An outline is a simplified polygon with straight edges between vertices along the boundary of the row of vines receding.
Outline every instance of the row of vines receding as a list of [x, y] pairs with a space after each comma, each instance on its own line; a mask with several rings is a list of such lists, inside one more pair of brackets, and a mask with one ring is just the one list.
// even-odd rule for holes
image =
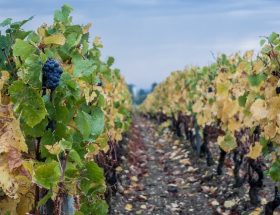
[[[183, 136], [187, 138], [199, 156], [205, 156], [209, 166], [215, 164], [209, 145], [211, 142], [218, 145], [220, 150], [220, 157], [218, 161], [217, 174], [222, 174], [224, 162], [228, 153], [233, 155], [235, 187], [241, 187], [247, 181], [250, 187], [249, 194], [250, 200], [253, 205], [260, 204], [259, 192], [263, 185], [263, 180], [266, 174], [275, 182], [275, 198], [266, 204], [265, 213], [270, 215], [280, 204], [280, 195], [277, 188], [280, 181], [280, 94], [280, 38], [278, 33], [272, 33], [269, 37], [265, 37], [260, 41], [261, 51], [255, 55], [253, 51], [249, 51], [242, 55], [238, 53], [230, 56], [220, 55], [212, 65], [203, 67], [191, 67], [184, 70], [174, 72], [164, 81], [156, 87], [152, 94], [150, 94], [140, 108], [142, 113], [172, 128], [178, 136]], [[241, 165], [246, 171], [241, 174]]]

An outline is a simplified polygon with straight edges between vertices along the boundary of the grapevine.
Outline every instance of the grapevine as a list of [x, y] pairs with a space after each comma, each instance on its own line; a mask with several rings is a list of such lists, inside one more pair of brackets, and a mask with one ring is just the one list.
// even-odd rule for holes
[[[41, 25], [36, 31], [25, 31], [22, 26], [27, 22], [31, 21], [33, 17], [19, 22], [14, 22], [8, 18], [0, 24], [1, 29], [0, 42], [2, 51], [0, 55], [1, 125], [1, 141], [6, 143], [0, 145], [0, 167], [2, 174], [0, 181], [0, 214], [7, 214], [75, 214], [108, 214], [108, 207], [106, 197], [110, 186], [106, 185], [111, 182], [107, 175], [115, 171], [117, 161], [110, 157], [130, 125], [130, 94], [123, 78], [118, 69], [112, 68], [114, 60], [111, 56], [106, 62], [101, 60], [101, 52], [102, 44], [100, 38], [96, 37], [90, 47], [89, 42], [89, 29], [92, 24], [82, 25], [73, 25], [71, 16], [72, 8], [65, 4], [60, 10], [55, 11], [53, 25]], [[97, 158], [103, 155], [109, 155], [108, 159], [101, 161]]]

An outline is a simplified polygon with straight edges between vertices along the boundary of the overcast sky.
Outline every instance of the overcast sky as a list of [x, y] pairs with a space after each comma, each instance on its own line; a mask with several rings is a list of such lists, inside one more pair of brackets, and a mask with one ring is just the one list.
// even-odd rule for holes
[[0, 20], [10, 17], [16, 20], [35, 15], [35, 19], [26, 25], [26, 29], [36, 28], [43, 23], [51, 23], [53, 11], [65, 3], [75, 8], [73, 15], [74, 22], [81, 24], [94, 23], [91, 32], [93, 36], [101, 36], [104, 45], [103, 57], [114, 56], [116, 60], [115, 66], [120, 68], [128, 83], [132, 83], [139, 87], [149, 87], [151, 83], [161, 81], [172, 71], [183, 68], [188, 65], [207, 65], [214, 61], [211, 53], [230, 53], [252, 49], [258, 49], [260, 37], [267, 35], [274, 31], [279, 32], [280, 16], [280, 2], [276, 0], [74, 0], [63, 1], [57, 0], [0, 0]]

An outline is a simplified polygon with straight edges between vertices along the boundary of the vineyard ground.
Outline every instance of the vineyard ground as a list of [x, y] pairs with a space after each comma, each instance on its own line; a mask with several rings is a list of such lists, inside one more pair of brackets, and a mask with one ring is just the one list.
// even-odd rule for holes
[[[263, 204], [273, 198], [274, 186], [272, 182], [266, 178], [264, 182], [264, 187], [260, 192], [260, 196], [263, 203], [258, 206], [252, 206], [249, 201], [248, 190], [249, 188], [247, 183], [240, 188], [233, 188], [232, 163], [229, 155], [225, 162], [224, 174], [217, 177], [216, 170], [217, 163], [209, 168], [203, 158], [198, 159], [191, 147], [189, 143], [182, 139], [176, 138], [167, 128], [163, 131], [152, 121], [137, 115], [135, 115], [134, 121], [124, 145], [124, 150], [126, 153], [122, 158], [122, 163], [120, 169], [119, 167], [122, 194], [118, 193], [111, 198], [111, 215], [134, 214], [173, 215], [177, 214], [188, 215], [228, 214], [232, 215], [243, 214], [248, 214], [252, 212], [262, 210]], [[210, 151], [214, 152], [214, 160], [218, 161], [218, 149], [214, 149], [214, 144]]]

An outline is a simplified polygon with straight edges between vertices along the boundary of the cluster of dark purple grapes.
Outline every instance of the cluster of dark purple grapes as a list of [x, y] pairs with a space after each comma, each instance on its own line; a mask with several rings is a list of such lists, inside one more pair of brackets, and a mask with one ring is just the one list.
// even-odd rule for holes
[[43, 88], [54, 90], [59, 84], [61, 75], [63, 72], [63, 71], [58, 62], [52, 59], [48, 59], [44, 65], [42, 70], [43, 72]]

